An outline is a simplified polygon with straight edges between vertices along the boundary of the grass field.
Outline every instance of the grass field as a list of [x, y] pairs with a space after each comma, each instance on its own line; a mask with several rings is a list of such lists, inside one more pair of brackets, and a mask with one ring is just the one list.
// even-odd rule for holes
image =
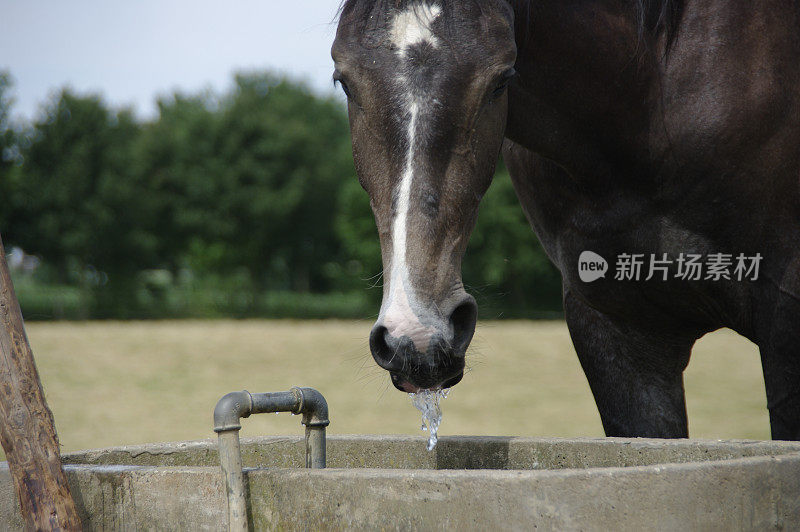
[[[330, 433], [401, 433], [421, 435], [419, 416], [407, 396], [390, 386], [388, 375], [373, 364], [365, 341], [371, 324], [357, 321], [180, 321], [172, 322], [92, 322], [30, 323], [27, 328], [50, 406], [54, 413], [61, 442], [65, 450], [159, 441], [213, 438], [211, 415], [217, 399], [231, 390], [280, 391], [295, 385], [316, 387], [327, 397], [331, 411]], [[443, 403], [442, 434], [561, 436], [603, 436], [598, 415], [563, 322], [481, 322], [468, 358], [469, 372]], [[768, 439], [769, 429], [757, 347], [730, 331], [724, 330], [705, 337], [696, 345], [686, 378], [691, 437]], [[243, 421], [243, 436], [302, 433], [299, 418], [286, 414], [264, 415]]]

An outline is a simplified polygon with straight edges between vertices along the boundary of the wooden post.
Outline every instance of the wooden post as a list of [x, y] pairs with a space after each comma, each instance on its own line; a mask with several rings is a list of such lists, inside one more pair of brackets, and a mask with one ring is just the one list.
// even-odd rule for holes
[[21, 311], [13, 288], [2, 242], [0, 237], [0, 439], [7, 458], [27, 530], [81, 530], [81, 523], [62, 466], [53, 417], [47, 405], [31, 349], [24, 329]]

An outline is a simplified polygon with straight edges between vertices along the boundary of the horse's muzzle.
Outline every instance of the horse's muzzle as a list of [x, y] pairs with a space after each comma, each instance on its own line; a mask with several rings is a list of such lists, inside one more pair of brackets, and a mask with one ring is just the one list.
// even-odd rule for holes
[[465, 296], [449, 315], [447, 323], [437, 327], [425, 345], [413, 340], [413, 330], [407, 334], [396, 329], [393, 334], [379, 321], [372, 329], [369, 340], [372, 356], [379, 366], [390, 372], [392, 383], [399, 390], [413, 393], [422, 389], [435, 389], [451, 387], [462, 379], [465, 362], [465, 353], [474, 333], [477, 314], [477, 306], [472, 296]]

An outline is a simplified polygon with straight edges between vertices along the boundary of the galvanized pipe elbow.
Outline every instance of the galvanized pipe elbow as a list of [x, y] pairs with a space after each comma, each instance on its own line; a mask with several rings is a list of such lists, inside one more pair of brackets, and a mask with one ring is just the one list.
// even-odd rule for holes
[[218, 433], [226, 431], [241, 429], [240, 418], [247, 417], [252, 413], [253, 403], [251, 394], [245, 390], [245, 391], [232, 392], [225, 395], [218, 401], [214, 410], [214, 431]]
[[329, 425], [328, 408], [327, 402], [321, 393], [312, 388], [304, 388], [294, 387], [290, 390], [299, 392], [300, 400], [299, 412], [303, 414], [302, 424], [308, 427], [325, 427]]
[[290, 412], [303, 415], [302, 422], [306, 427], [306, 467], [321, 469], [326, 467], [326, 455], [325, 428], [329, 423], [327, 402], [319, 392], [312, 388], [293, 387], [289, 391], [281, 392], [251, 394], [247, 391], [231, 392], [222, 397], [217, 403], [214, 410], [214, 431], [218, 433], [220, 464], [225, 482], [228, 504], [228, 530], [244, 531], [248, 530], [245, 478], [242, 467], [241, 451], [238, 432], [241, 428], [240, 419], [254, 414], [270, 412]]

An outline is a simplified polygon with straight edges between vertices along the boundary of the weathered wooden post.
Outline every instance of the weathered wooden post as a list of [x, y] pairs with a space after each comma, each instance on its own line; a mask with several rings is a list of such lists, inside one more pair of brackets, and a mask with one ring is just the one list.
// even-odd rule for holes
[[2, 242], [0, 237], [0, 442], [6, 454], [27, 530], [81, 530], [81, 523], [62, 466], [53, 417], [47, 405], [31, 349], [24, 328], [21, 311], [13, 288]]

